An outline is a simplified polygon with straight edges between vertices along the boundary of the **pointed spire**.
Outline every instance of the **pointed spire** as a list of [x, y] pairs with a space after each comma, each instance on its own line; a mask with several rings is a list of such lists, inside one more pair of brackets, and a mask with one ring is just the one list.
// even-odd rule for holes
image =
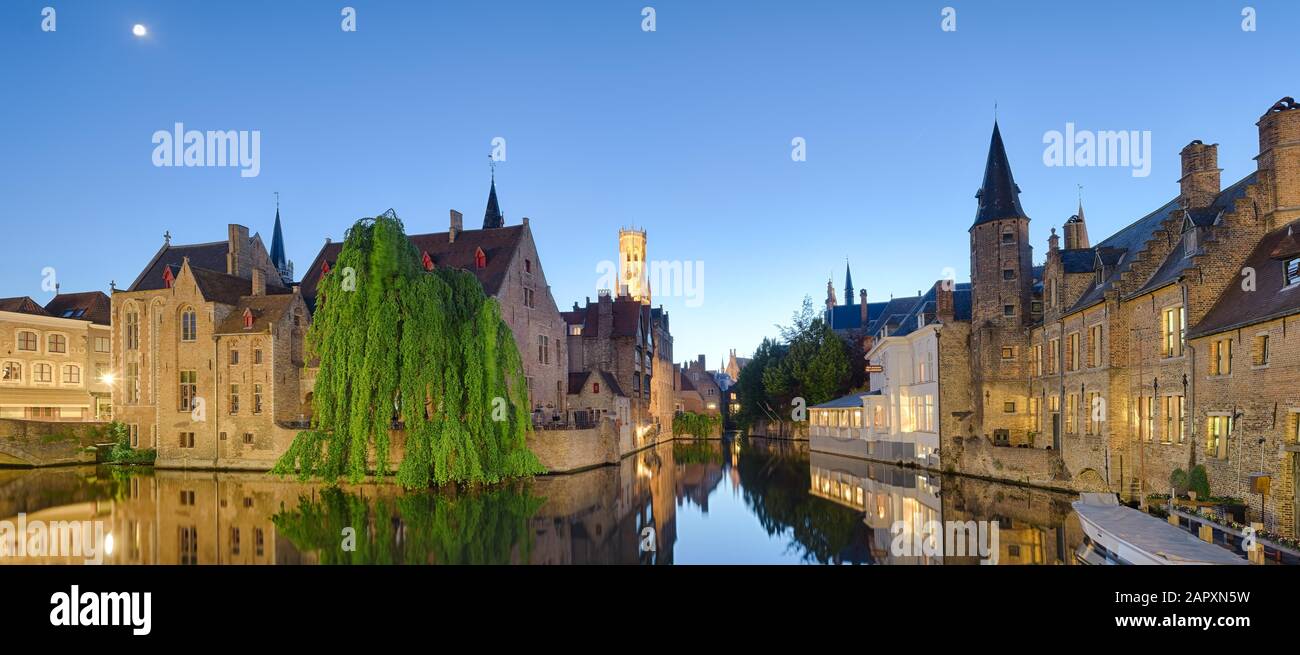
[[979, 200], [975, 225], [1004, 218], [1028, 218], [1021, 206], [1018, 198], [1020, 190], [1014, 181], [998, 124], [995, 120], [982, 186], [976, 196]]
[[844, 295], [845, 304], [852, 304], [854, 297], [854, 291], [848, 259], [846, 257], [845, 297]]
[[279, 207], [279, 192], [275, 192], [276, 198], [276, 212], [271, 245], [269, 254], [272, 266], [276, 269], [282, 281], [287, 285], [293, 284], [293, 267], [287, 260], [284, 244]]
[[483, 229], [499, 228], [504, 226], [504, 218], [500, 210], [495, 187], [495, 182], [494, 161], [493, 166], [490, 191], [483, 224]]

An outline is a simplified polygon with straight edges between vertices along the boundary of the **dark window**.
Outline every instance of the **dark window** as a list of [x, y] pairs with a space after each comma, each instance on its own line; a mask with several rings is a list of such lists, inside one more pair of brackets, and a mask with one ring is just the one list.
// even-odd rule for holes
[[1285, 270], [1286, 284], [1289, 285], [1300, 282], [1300, 257], [1287, 260]]
[[1016, 273], [1014, 269], [1009, 268], [1007, 269], [1003, 269], [1003, 280], [1012, 280], [1016, 278]]
[[1004, 306], [1004, 316], [1010, 317], [1015, 315], [1015, 309], [1014, 305], [1008, 304]]

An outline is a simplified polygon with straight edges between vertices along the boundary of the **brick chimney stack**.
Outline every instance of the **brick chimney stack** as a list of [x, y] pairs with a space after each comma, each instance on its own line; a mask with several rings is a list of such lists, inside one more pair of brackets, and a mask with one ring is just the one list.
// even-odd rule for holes
[[1180, 151], [1182, 174], [1180, 181], [1180, 201], [1189, 207], [1198, 208], [1210, 206], [1221, 189], [1220, 170], [1217, 164], [1217, 144], [1205, 144], [1199, 140], [1194, 140]]
[[936, 282], [934, 287], [936, 302], [936, 317], [940, 322], [949, 323], [955, 320], [954, 292], [955, 286], [955, 280], [942, 279]]
[[1300, 104], [1290, 97], [1286, 97], [1274, 104], [1258, 121], [1260, 152], [1256, 159], [1261, 179], [1273, 195], [1274, 215], [1269, 219], [1268, 229], [1275, 229], [1300, 217]]
[[454, 243], [458, 234], [463, 231], [463, 214], [460, 212], [451, 208], [450, 213], [449, 236], [449, 243]]
[[866, 328], [869, 319], [868, 304], [868, 291], [864, 288], [859, 291], [860, 303], [860, 319], [861, 327]]
[[266, 285], [263, 271], [258, 267], [253, 267], [251, 277], [251, 295], [256, 296], [261, 296], [266, 295]]

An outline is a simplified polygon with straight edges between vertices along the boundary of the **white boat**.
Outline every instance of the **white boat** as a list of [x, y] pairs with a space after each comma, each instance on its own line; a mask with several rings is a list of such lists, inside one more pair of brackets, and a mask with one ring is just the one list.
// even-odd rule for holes
[[1103, 560], [1110, 563], [1142, 565], [1244, 565], [1249, 563], [1228, 549], [1204, 541], [1184, 530], [1159, 519], [1120, 504], [1114, 493], [1083, 493], [1078, 501], [1072, 503], [1088, 540], [1079, 556], [1082, 561], [1097, 563]]

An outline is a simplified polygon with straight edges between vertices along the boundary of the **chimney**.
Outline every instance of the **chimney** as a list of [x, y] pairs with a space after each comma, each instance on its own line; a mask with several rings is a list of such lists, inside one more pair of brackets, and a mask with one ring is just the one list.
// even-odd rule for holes
[[859, 291], [860, 303], [860, 317], [861, 327], [865, 328], [869, 320], [868, 303], [868, 291], [864, 288]]
[[451, 208], [450, 213], [449, 236], [449, 243], [454, 243], [459, 232], [463, 231], [463, 214], [460, 212]]
[[259, 268], [255, 267], [252, 269], [251, 282], [251, 295], [256, 296], [262, 296], [266, 294], [266, 285], [263, 271]]
[[1256, 159], [1261, 179], [1273, 195], [1273, 208], [1276, 213], [1271, 218], [1268, 226], [1270, 230], [1289, 223], [1300, 216], [1300, 104], [1289, 96], [1276, 103], [1262, 116], [1257, 124], [1259, 130], [1260, 152]]
[[1194, 140], [1180, 151], [1182, 174], [1180, 181], [1180, 199], [1186, 206], [1195, 208], [1206, 207], [1213, 203], [1220, 190], [1220, 170], [1217, 164], [1217, 144], [1208, 145], [1199, 140]]
[[247, 227], [236, 224], [228, 224], [227, 274], [244, 277], [246, 272], [251, 268], [251, 254], [248, 250], [249, 234]]
[[936, 282], [934, 287], [936, 302], [936, 317], [940, 322], [949, 323], [955, 320], [954, 294], [955, 282], [954, 280], [943, 279]]

